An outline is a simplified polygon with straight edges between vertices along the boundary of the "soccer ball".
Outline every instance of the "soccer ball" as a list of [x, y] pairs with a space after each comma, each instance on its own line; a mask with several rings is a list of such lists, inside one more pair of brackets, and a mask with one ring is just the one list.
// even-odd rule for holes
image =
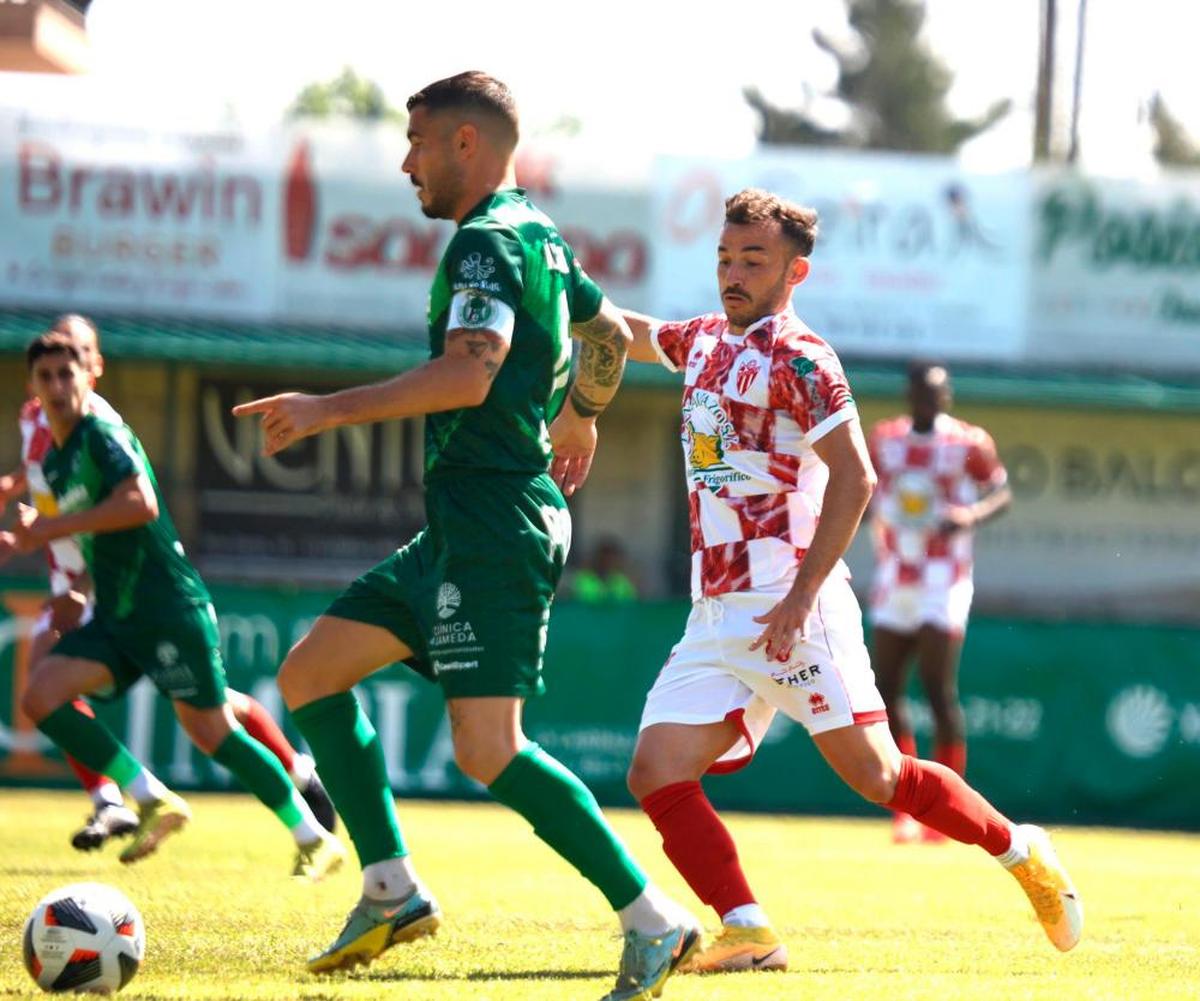
[[45, 991], [110, 993], [121, 989], [135, 976], [145, 952], [144, 924], [138, 911], [122, 893], [110, 886], [97, 883], [76, 883], [55, 890], [38, 902], [25, 925], [23, 937], [24, 963], [31, 976]]

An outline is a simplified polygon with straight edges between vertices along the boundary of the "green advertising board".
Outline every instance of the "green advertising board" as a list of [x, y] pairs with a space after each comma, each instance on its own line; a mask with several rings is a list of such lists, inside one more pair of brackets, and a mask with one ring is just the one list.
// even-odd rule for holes
[[[1019, 819], [1200, 829], [1200, 634], [1181, 628], [1075, 623], [1033, 623], [979, 618], [968, 632], [960, 684], [970, 734], [968, 778], [1002, 810]], [[623, 778], [632, 753], [644, 694], [682, 629], [688, 609], [683, 601], [604, 606], [561, 603], [554, 611], [547, 653], [547, 695], [529, 704], [526, 731], [584, 778], [604, 804], [633, 805]], [[382, 737], [392, 786], [400, 796], [482, 796], [484, 790], [457, 771], [440, 691], [399, 665], [365, 681], [358, 692]], [[328, 592], [215, 587], [230, 685], [253, 694], [278, 716], [284, 715], [272, 674], [288, 649], [332, 597]], [[802, 727], [779, 717], [752, 765], [741, 772], [707, 781], [714, 801], [725, 808], [798, 813], [878, 813], [843, 787], [817, 755]], [[23, 636], [42, 596], [36, 583], [0, 582], [0, 754], [0, 783], [70, 784], [57, 751], [15, 714], [15, 694], [23, 679]], [[194, 750], [173, 719], [169, 705], [144, 681], [121, 703], [99, 709], [115, 731], [168, 782], [180, 788], [225, 788], [230, 776]], [[913, 714], [923, 752], [929, 748], [929, 713], [918, 699]]]

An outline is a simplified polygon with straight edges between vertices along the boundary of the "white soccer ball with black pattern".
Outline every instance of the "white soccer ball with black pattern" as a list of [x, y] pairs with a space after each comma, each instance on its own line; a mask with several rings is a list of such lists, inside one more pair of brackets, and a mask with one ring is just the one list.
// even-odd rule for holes
[[96, 883], [79, 883], [65, 886], [48, 894], [36, 905], [25, 926], [23, 938], [24, 965], [39, 986], [50, 992], [74, 992], [111, 993], [125, 988], [137, 971], [145, 953], [145, 933], [143, 921], [136, 907], [119, 891], [108, 885]]

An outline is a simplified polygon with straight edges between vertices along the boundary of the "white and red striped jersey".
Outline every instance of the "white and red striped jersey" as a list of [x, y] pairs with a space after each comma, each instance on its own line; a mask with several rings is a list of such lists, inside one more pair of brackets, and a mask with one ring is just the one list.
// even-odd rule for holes
[[[685, 374], [681, 430], [689, 492], [692, 599], [739, 591], [787, 589], [812, 539], [819, 519], [828, 471], [811, 446], [836, 427], [858, 416], [841, 364], [833, 350], [789, 310], [758, 321], [740, 335], [732, 333], [724, 314], [709, 314], [684, 322], [660, 324], [650, 337], [665, 367]], [[837, 572], [849, 574], [840, 561]]]
[[911, 417], [901, 416], [882, 421], [873, 428], [867, 444], [879, 480], [872, 501], [872, 527], [877, 560], [876, 587], [917, 586], [941, 589], [971, 578], [973, 563], [973, 532], [968, 529], [949, 533], [938, 531], [950, 506], [969, 504], [1006, 483], [1007, 475], [990, 436], [981, 428], [941, 413], [928, 433], [914, 432]]
[[[53, 444], [49, 423], [39, 400], [34, 396], [23, 405], [19, 418], [22, 441], [21, 459], [26, 475], [32, 505], [43, 515], [53, 516], [58, 513], [57, 502], [44, 476], [42, 461]], [[66, 593], [86, 572], [86, 565], [79, 542], [72, 536], [51, 541], [46, 548], [50, 572], [51, 594], [58, 595]], [[112, 406], [93, 391], [88, 398], [85, 412], [97, 414], [107, 421], [119, 424], [124, 423]]]

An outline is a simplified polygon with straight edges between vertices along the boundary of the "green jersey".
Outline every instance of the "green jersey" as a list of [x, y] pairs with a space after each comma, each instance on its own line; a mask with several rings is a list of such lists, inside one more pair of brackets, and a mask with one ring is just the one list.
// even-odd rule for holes
[[547, 427], [562, 406], [571, 365], [570, 325], [594, 318], [604, 295], [581, 268], [551, 220], [531, 204], [523, 190], [514, 188], [493, 192], [464, 217], [443, 256], [431, 290], [428, 317], [432, 357], [442, 355], [448, 329], [490, 329], [509, 341], [510, 347], [484, 402], [480, 406], [429, 414], [426, 418], [426, 476], [463, 471], [539, 474], [549, 469], [550, 447]]
[[116, 485], [134, 475], [146, 474], [154, 490], [159, 512], [157, 519], [139, 527], [112, 532], [80, 535], [79, 540], [93, 585], [98, 618], [126, 619], [135, 610], [143, 614], [184, 605], [206, 604], [211, 600], [202, 579], [187, 559], [160, 494], [152, 468], [138, 439], [127, 426], [105, 422], [95, 415], [85, 415], [62, 445], [52, 447], [43, 460], [44, 475], [63, 515], [89, 509], [107, 499]]

